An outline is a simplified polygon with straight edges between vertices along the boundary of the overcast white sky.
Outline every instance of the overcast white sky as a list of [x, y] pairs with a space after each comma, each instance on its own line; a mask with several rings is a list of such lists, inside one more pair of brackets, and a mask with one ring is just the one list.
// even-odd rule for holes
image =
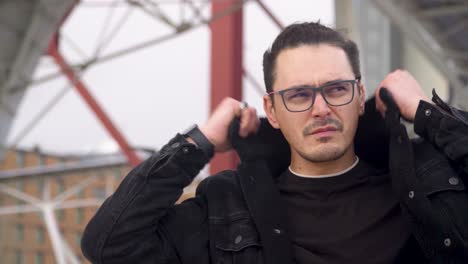
[[[130, 143], [132, 145], [159, 148], [178, 132], [183, 131], [193, 123], [202, 123], [207, 117], [209, 110], [209, 86], [210, 34], [208, 27], [201, 27], [179, 36], [174, 39], [108, 62], [91, 67], [85, 74], [83, 78], [92, 93]], [[42, 150], [63, 153], [81, 153], [116, 150], [116, 145], [103, 127], [81, 98], [74, 90], [70, 89], [65, 96], [20, 143], [19, 147], [28, 148], [39, 146]], [[88, 4], [82, 4], [76, 8], [67, 21], [63, 29], [64, 34], [82, 49], [85, 57], [74, 51], [69, 42], [62, 42], [63, 53], [71, 61], [76, 62], [92, 56], [99, 40], [109, 9]], [[244, 8], [244, 65], [263, 87], [263, 80], [261, 64], [262, 54], [279, 32], [277, 28], [258, 6], [255, 2], [248, 2]], [[285, 25], [299, 21], [315, 21], [320, 19], [322, 23], [334, 26], [334, 0], [313, 1], [307, 0], [263, 0]], [[104, 49], [102, 55], [172, 32], [170, 28], [138, 10], [134, 9], [114, 40]], [[7, 141], [12, 142], [24, 128], [37, 114], [68, 82], [62, 78], [29, 88], [20, 106]], [[245, 80], [243, 90], [245, 100], [259, 111], [263, 113], [261, 95]], [[43, 59], [35, 75], [38, 77], [56, 70], [50, 59]], [[180, 13], [173, 1], [162, 1], [164, 10], [179, 22]], [[110, 28], [118, 24], [119, 19], [128, 11], [124, 4], [116, 8]], [[205, 8], [204, 13], [209, 15], [209, 8]], [[100, 2], [95, 0], [89, 0], [85, 2]]]

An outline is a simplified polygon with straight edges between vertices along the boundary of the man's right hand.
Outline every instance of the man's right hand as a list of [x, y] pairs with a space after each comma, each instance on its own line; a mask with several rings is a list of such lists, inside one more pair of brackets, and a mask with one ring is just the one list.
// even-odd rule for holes
[[232, 147], [228, 138], [228, 130], [230, 124], [234, 118], [239, 117], [240, 119], [240, 123], [239, 136], [244, 138], [251, 134], [256, 133], [260, 124], [260, 121], [254, 108], [248, 107], [241, 110], [241, 102], [229, 97], [224, 99], [223, 99], [210, 116], [206, 123], [200, 127], [200, 129], [204, 135], [208, 138], [215, 148], [215, 152], [224, 152], [230, 150]]

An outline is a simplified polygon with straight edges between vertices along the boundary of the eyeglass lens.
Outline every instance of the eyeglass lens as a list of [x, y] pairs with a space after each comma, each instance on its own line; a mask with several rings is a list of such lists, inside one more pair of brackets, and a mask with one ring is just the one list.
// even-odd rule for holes
[[334, 106], [338, 106], [347, 104], [351, 102], [353, 98], [354, 86], [354, 81], [345, 81], [327, 85], [320, 88], [306, 87], [300, 87], [291, 89], [286, 91], [282, 94], [283, 100], [288, 110], [293, 111], [304, 111], [310, 108], [314, 103], [317, 91], [320, 91], [324, 99], [329, 105]]

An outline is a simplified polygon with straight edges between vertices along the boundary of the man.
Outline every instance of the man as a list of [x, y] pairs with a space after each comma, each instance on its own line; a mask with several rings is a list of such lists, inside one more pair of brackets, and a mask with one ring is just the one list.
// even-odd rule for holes
[[[267, 92], [263, 99], [267, 119], [258, 119], [254, 110], [233, 99], [225, 99], [200, 129], [196, 127], [183, 135], [176, 135], [160, 152], [132, 170], [112, 196], [106, 200], [86, 228], [82, 242], [83, 253], [94, 263], [419, 263], [466, 263], [468, 256], [468, 196], [464, 184], [468, 179], [468, 127], [464, 113], [448, 106], [435, 96], [437, 106], [430, 103], [413, 77], [405, 71], [397, 71], [388, 75], [378, 87], [375, 98], [365, 105], [365, 90], [360, 80], [359, 57], [356, 45], [335, 31], [318, 23], [304, 23], [289, 26], [277, 37], [272, 46], [264, 55], [264, 75]], [[174, 206], [182, 192], [213, 155], [213, 151], [221, 152], [235, 148], [242, 162], [236, 171], [224, 171], [203, 181], [198, 187], [196, 197]], [[404, 119], [415, 122], [415, 130], [425, 141], [410, 142], [399, 120], [401, 114]]]

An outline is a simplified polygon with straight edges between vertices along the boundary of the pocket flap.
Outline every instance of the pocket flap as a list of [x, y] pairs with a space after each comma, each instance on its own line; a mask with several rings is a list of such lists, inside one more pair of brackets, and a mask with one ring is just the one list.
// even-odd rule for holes
[[222, 221], [214, 224], [215, 236], [215, 243], [216, 247], [222, 250], [229, 251], [239, 251], [246, 247], [253, 246], [260, 246], [259, 237], [256, 229], [253, 223], [250, 218], [246, 217], [247, 218], [235, 219], [237, 220]]
[[430, 161], [422, 167], [418, 168], [417, 173], [418, 177], [420, 178], [424, 185], [426, 195], [429, 196], [439, 192], [450, 191], [461, 191], [465, 190], [465, 186], [462, 180], [458, 174], [454, 170], [450, 165], [449, 161], [444, 158], [438, 158]]

